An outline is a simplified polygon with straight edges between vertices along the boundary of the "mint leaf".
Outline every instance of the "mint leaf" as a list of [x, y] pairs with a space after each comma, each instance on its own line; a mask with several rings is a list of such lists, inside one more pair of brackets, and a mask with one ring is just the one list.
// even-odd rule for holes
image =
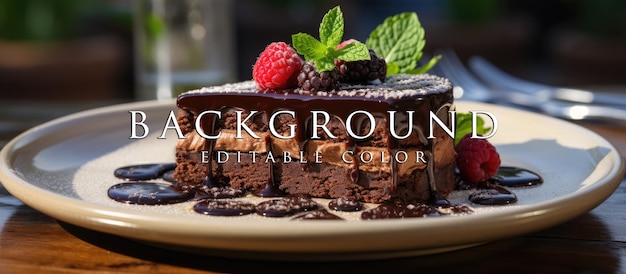
[[408, 73], [415, 74], [424, 73], [434, 66], [441, 57], [432, 58], [426, 65], [419, 68], [414, 68], [422, 56], [422, 51], [425, 45], [424, 30], [420, 23], [416, 13], [412, 12], [406, 12], [386, 18], [383, 23], [377, 26], [366, 41], [366, 45], [373, 50], [387, 62], [387, 76], [402, 73]]
[[417, 68], [411, 69], [413, 70], [408, 71], [408, 73], [413, 74], [419, 74], [424, 73], [431, 69], [442, 57], [441, 55], [437, 55], [437, 56], [432, 57], [429, 62], [422, 66]]
[[383, 23], [378, 26], [371, 32], [369, 37], [366, 41], [366, 45], [371, 48], [389, 64], [398, 64], [400, 74], [410, 70], [415, 67], [417, 57], [425, 43], [419, 41], [423, 39], [424, 32], [418, 20], [416, 13], [408, 13], [408, 12], [392, 16], [385, 19]]
[[395, 75], [393, 74], [398, 74], [400, 73], [400, 69], [398, 65], [399, 64], [393, 63], [388, 63], [387, 66], [386, 76]]
[[320, 39], [321, 43], [329, 47], [336, 47], [340, 43], [341, 43], [344, 32], [344, 22], [343, 15], [339, 6], [337, 6], [325, 14], [319, 27], [319, 31]]
[[343, 39], [344, 27], [344, 18], [339, 6], [329, 10], [323, 18], [319, 28], [320, 41], [308, 34], [302, 33], [292, 34], [292, 44], [295, 50], [304, 57], [307, 62], [314, 62], [319, 73], [335, 69], [334, 60], [338, 59], [346, 61], [369, 60], [370, 58], [368, 48], [363, 43], [355, 42], [348, 44], [340, 49], [336, 49]]
[[308, 34], [304, 33], [298, 33], [292, 35], [292, 44], [294, 48], [299, 54], [303, 55], [306, 61], [313, 61], [321, 58], [325, 55], [327, 51], [327, 47], [323, 45], [320, 41]]
[[317, 69], [320, 73], [324, 71], [330, 71], [334, 69], [335, 68], [334, 59], [331, 55], [328, 55], [321, 58], [315, 60], [315, 65]]
[[[473, 129], [472, 122], [472, 113], [456, 113], [456, 123], [455, 142], [454, 140], [455, 145], [467, 134], [471, 134]], [[476, 128], [477, 134], [485, 134], [489, 132], [491, 128], [484, 125], [484, 120], [480, 116], [476, 116]]]
[[356, 41], [349, 44], [334, 52], [335, 58], [341, 60], [348, 62], [352, 61], [365, 60], [369, 60], [370, 58], [369, 51], [366, 45], [360, 42]]
[[455, 145], [467, 134], [472, 132], [472, 118], [470, 113], [456, 113], [456, 129], [455, 133], [454, 142]]

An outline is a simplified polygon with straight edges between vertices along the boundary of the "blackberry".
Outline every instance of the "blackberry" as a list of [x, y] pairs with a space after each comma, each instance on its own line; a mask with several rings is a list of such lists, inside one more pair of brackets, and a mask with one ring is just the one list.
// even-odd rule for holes
[[382, 82], [384, 82], [386, 75], [386, 63], [384, 59], [378, 57], [372, 49], [369, 48], [370, 60], [365, 60], [346, 62], [338, 59], [335, 64], [338, 69], [342, 82], [351, 83], [366, 83], [378, 79]]
[[330, 71], [326, 71], [321, 73], [318, 72], [314, 63], [312, 62], [306, 62], [303, 66], [297, 78], [298, 82], [298, 86], [303, 90], [312, 93], [319, 91], [327, 91], [332, 90], [338, 87], [340, 77], [336, 68]]

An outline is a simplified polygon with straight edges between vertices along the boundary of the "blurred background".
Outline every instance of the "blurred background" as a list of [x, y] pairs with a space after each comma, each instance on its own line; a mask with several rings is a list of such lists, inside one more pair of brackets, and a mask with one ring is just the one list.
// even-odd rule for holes
[[[547, 84], [586, 87], [626, 85], [626, 0], [423, 0], [419, 1], [399, 0], [334, 1], [326, 0], [225, 0], [181, 1], [147, 0], [122, 1], [113, 0], [0, 0], [0, 102], [19, 100], [63, 101], [125, 101], [149, 99], [156, 94], [154, 74], [167, 67], [184, 71], [183, 77], [164, 80], [179, 84], [174, 93], [201, 86], [251, 79], [251, 67], [265, 46], [274, 41], [290, 42], [292, 33], [305, 32], [317, 37], [319, 23], [325, 12], [340, 4], [346, 18], [344, 39], [353, 38], [364, 41], [372, 30], [387, 17], [405, 11], [416, 11], [426, 32], [426, 53], [441, 48], [453, 48], [463, 59], [476, 54], [485, 57], [506, 71], [526, 79]], [[166, 40], [159, 33], [170, 33]]]

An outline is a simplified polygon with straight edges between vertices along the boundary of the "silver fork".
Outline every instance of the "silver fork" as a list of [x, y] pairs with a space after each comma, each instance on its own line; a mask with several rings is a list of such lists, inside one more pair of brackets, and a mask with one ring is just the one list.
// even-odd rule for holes
[[453, 88], [455, 99], [461, 99], [474, 101], [491, 102], [495, 101], [495, 94], [479, 82], [472, 76], [471, 76], [457, 56], [452, 50], [446, 49], [448, 50], [442, 50], [438, 53], [443, 57], [433, 69], [434, 72], [445, 76], [453, 82], [455, 88]]
[[531, 94], [541, 92], [551, 97], [551, 99], [572, 102], [590, 104], [602, 104], [626, 108], [626, 96], [615, 94], [596, 92], [572, 88], [557, 87], [536, 83], [519, 78], [506, 73], [495, 66], [484, 58], [479, 56], [472, 56], [468, 62], [468, 66], [476, 73], [479, 78], [495, 86], [505, 89], [509, 89]]
[[443, 57], [436, 66], [436, 70], [451, 80], [456, 87], [455, 94], [455, 98], [466, 100], [471, 100], [511, 105], [527, 109], [541, 112], [552, 116], [569, 120], [580, 120], [604, 122], [626, 126], [626, 110], [613, 107], [575, 103], [562, 101], [551, 100], [550, 94], [540, 91], [534, 94], [530, 94], [507, 89], [494, 89], [475, 77], [465, 66], [459, 59], [453, 50], [446, 49], [439, 52]]

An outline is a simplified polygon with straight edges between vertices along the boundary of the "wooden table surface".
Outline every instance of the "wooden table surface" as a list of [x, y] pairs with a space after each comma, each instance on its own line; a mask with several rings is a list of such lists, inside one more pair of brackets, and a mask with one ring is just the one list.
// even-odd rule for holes
[[[196, 255], [161, 249], [116, 236], [92, 231], [57, 221], [30, 208], [12, 196], [0, 185], [0, 273], [219, 273], [261, 272], [288, 273], [298, 272], [401, 273], [626, 273], [626, 180], [622, 182], [616, 192], [607, 200], [595, 209], [563, 224], [535, 233], [497, 241], [474, 247], [446, 253], [407, 258], [365, 261], [339, 262], [278, 262], [224, 258]], [[0, 131], [0, 147], [12, 136], [36, 123], [70, 112], [75, 109], [58, 107], [56, 111], [11, 117], [5, 107], [0, 110]], [[622, 154], [626, 156], [626, 128], [583, 124], [603, 136], [617, 147]]]

